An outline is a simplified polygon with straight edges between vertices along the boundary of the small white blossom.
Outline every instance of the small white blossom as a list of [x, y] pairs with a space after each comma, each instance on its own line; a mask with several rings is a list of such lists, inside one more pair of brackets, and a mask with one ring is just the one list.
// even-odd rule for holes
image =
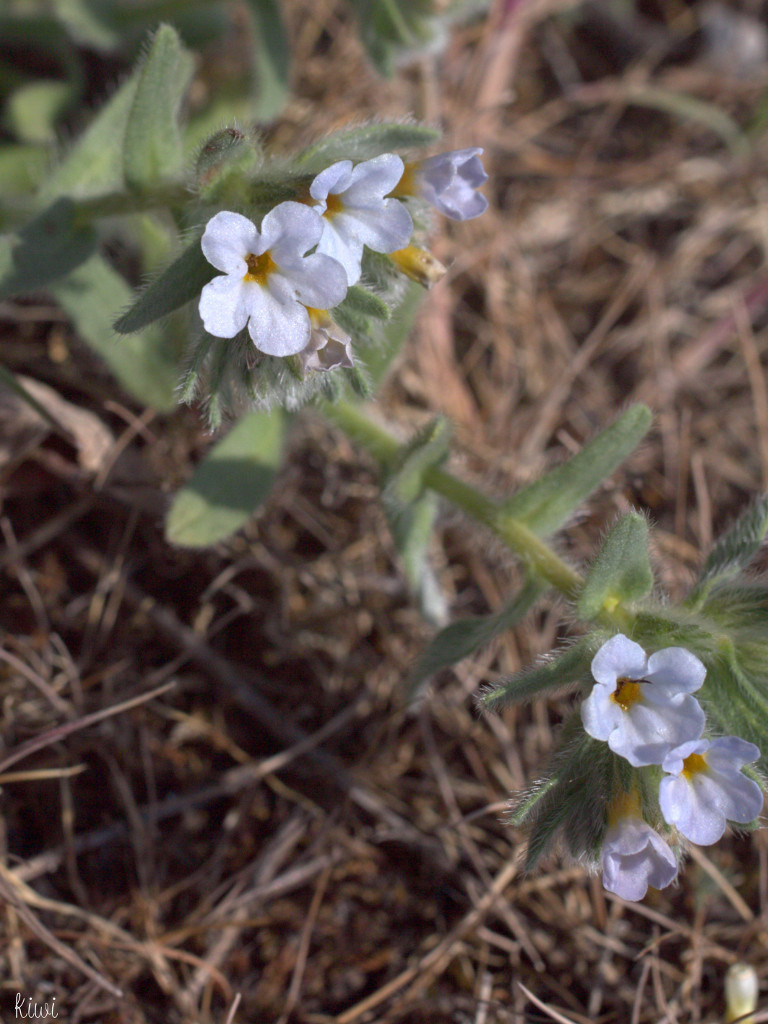
[[309, 314], [312, 327], [309, 343], [299, 355], [303, 369], [308, 370], [327, 371], [338, 368], [352, 368], [354, 364], [352, 357], [350, 336], [337, 325], [325, 310], [310, 309]]
[[476, 190], [489, 178], [480, 159], [483, 148], [468, 148], [443, 153], [424, 160], [415, 165], [415, 174], [421, 197], [451, 219], [462, 220], [474, 218], [482, 214], [488, 207], [488, 200]]
[[671, 849], [664, 839], [639, 816], [630, 814], [619, 818], [607, 830], [601, 854], [602, 880], [605, 888], [627, 900], [638, 901], [644, 897], [649, 886], [662, 890], [673, 881], [677, 873], [677, 862]]
[[747, 824], [760, 814], [763, 804], [763, 793], [759, 785], [741, 772], [742, 765], [759, 759], [760, 753], [758, 746], [737, 737], [727, 736], [711, 740], [702, 739], [689, 741], [672, 750], [662, 762], [663, 771], [670, 773], [660, 782], [659, 803], [665, 820], [676, 827], [691, 842], [701, 845], [709, 845], [718, 841], [724, 833], [727, 820]]
[[283, 202], [265, 215], [259, 231], [247, 217], [231, 211], [221, 211], [209, 221], [201, 240], [201, 246], [206, 259], [225, 275], [216, 277], [203, 287], [198, 310], [206, 330], [215, 337], [232, 338], [246, 326], [257, 349], [272, 356], [288, 356], [302, 351], [310, 340], [310, 321], [306, 307], [331, 308], [343, 300], [348, 289], [344, 268], [325, 254], [305, 254], [318, 243], [323, 229], [322, 221], [315, 211], [300, 203]]
[[681, 647], [666, 648], [647, 656], [642, 648], [621, 633], [604, 643], [593, 659], [590, 670], [597, 683], [581, 707], [582, 722], [587, 733], [597, 739], [607, 741], [610, 748], [636, 767], [661, 763], [669, 751], [680, 744], [701, 737], [705, 722], [704, 713], [695, 698], [689, 695], [702, 685], [706, 672], [705, 666], [695, 655]]
[[355, 165], [347, 159], [333, 164], [317, 175], [310, 187], [310, 195], [316, 202], [315, 208], [322, 216], [324, 227], [317, 251], [335, 259], [345, 268], [350, 286], [359, 280], [364, 246], [380, 253], [390, 253], [402, 248], [409, 242], [413, 229], [411, 217], [404, 205], [397, 198], [386, 198], [402, 176], [404, 166], [400, 156], [385, 154]]

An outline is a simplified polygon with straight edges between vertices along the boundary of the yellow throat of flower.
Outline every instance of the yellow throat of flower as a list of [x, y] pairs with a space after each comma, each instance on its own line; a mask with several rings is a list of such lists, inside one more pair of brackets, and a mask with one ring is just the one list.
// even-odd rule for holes
[[344, 211], [345, 207], [341, 196], [333, 193], [329, 193], [325, 201], [326, 209], [323, 214], [324, 218], [331, 219], [340, 213]]
[[703, 755], [696, 753], [692, 753], [684, 759], [682, 773], [689, 780], [694, 776], [707, 770], [707, 761]]
[[615, 794], [608, 805], [607, 815], [609, 827], [615, 825], [624, 818], [642, 818], [642, 811], [640, 795], [637, 789], [633, 788], [629, 791], [620, 791]]
[[615, 690], [610, 696], [610, 699], [620, 707], [626, 713], [632, 705], [638, 702], [642, 699], [642, 691], [641, 687], [642, 681], [633, 680], [626, 677], [618, 677]]
[[277, 267], [271, 256], [268, 250], [261, 255], [249, 254], [245, 259], [248, 268], [248, 272], [244, 276], [243, 280], [261, 285], [264, 285], [269, 276]]
[[414, 196], [418, 193], [418, 182], [417, 177], [419, 162], [408, 162], [404, 164], [404, 171], [400, 179], [395, 187], [389, 195], [390, 197], [403, 198]]

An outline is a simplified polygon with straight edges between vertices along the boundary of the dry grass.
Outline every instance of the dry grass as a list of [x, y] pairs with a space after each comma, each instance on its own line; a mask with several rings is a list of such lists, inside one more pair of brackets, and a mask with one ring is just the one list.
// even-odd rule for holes
[[[111, 424], [121, 448], [108, 477], [94, 482], [68, 447], [30, 438], [3, 470], [1, 623], [3, 821], [0, 1009], [10, 1021], [17, 992], [41, 1002], [55, 995], [61, 1020], [104, 1024], [454, 1022], [690, 1022], [722, 1020], [722, 979], [727, 966], [741, 958], [768, 974], [768, 846], [762, 833], [699, 852], [676, 887], [631, 906], [608, 895], [579, 869], [551, 859], [542, 873], [525, 878], [517, 868], [523, 837], [502, 823], [506, 797], [542, 768], [564, 710], [557, 700], [478, 721], [470, 696], [487, 676], [515, 670], [557, 641], [564, 628], [557, 604], [438, 682], [430, 699], [415, 712], [404, 707], [402, 681], [429, 633], [411, 604], [378, 504], [375, 467], [329, 426], [309, 414], [295, 427], [289, 463], [267, 508], [236, 538], [203, 555], [168, 549], [161, 537], [167, 495], [208, 443], [193, 412], [166, 421], [116, 403], [114, 386], [82, 371], [85, 354], [53, 308], [2, 308], [3, 353], [14, 368], [46, 381]], [[650, 32], [625, 63], [571, 2], [496, 3], [489, 18], [457, 31], [443, 57], [427, 57], [384, 85], [365, 65], [354, 31], [337, 0], [289, 4], [297, 57], [296, 99], [274, 136], [283, 145], [351, 119], [412, 113], [445, 126], [448, 145], [485, 145], [492, 209], [477, 222], [442, 226], [433, 249], [452, 269], [426, 301], [417, 331], [383, 396], [379, 412], [404, 431], [442, 410], [456, 423], [455, 469], [502, 494], [576, 450], [630, 400], [649, 401], [657, 415], [653, 437], [597, 495], [561, 543], [576, 563], [587, 558], [606, 523], [632, 504], [654, 518], [659, 579], [678, 594], [713, 537], [768, 479], [768, 295], [765, 148], [758, 137], [746, 156], [724, 142], [718, 111], [747, 126], [768, 78], [725, 78], [693, 46], [700, 4], [648, 7]], [[434, 555], [456, 614], [495, 608], [516, 580], [512, 561], [475, 528], [446, 513]], [[709, 123], [648, 107], [652, 88], [696, 97]]]

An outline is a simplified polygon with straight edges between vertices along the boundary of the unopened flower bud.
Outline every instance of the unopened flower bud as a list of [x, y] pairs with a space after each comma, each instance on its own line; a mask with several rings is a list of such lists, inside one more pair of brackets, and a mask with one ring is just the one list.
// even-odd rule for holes
[[446, 267], [434, 256], [429, 251], [410, 245], [389, 255], [399, 270], [411, 279], [428, 288], [441, 279], [447, 271]]
[[196, 175], [200, 185], [205, 186], [220, 173], [223, 167], [228, 163], [247, 146], [245, 134], [236, 127], [228, 127], [217, 132], [206, 141], [199, 153], [196, 164]]
[[758, 980], [756, 972], [752, 966], [742, 963], [736, 963], [729, 968], [725, 976], [726, 1024], [739, 1020], [739, 1024], [754, 1024], [754, 1018], [750, 1015], [756, 1010], [758, 995]]

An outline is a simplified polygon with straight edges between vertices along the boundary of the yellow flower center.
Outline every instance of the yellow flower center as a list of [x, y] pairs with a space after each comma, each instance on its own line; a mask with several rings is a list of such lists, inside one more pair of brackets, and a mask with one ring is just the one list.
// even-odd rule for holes
[[697, 774], [706, 771], [708, 766], [704, 756], [697, 753], [692, 753], [684, 759], [682, 774], [688, 779], [690, 779]]
[[246, 281], [264, 285], [269, 276], [277, 267], [268, 250], [266, 252], [260, 255], [250, 254], [246, 257], [246, 262], [248, 270], [243, 279]]
[[626, 677], [618, 677], [615, 691], [610, 695], [610, 699], [620, 707], [626, 713], [632, 705], [638, 702], [642, 699], [641, 681], [633, 680]]
[[341, 196], [333, 193], [329, 193], [325, 201], [326, 205], [326, 209], [323, 216], [329, 219], [344, 211], [345, 206]]

